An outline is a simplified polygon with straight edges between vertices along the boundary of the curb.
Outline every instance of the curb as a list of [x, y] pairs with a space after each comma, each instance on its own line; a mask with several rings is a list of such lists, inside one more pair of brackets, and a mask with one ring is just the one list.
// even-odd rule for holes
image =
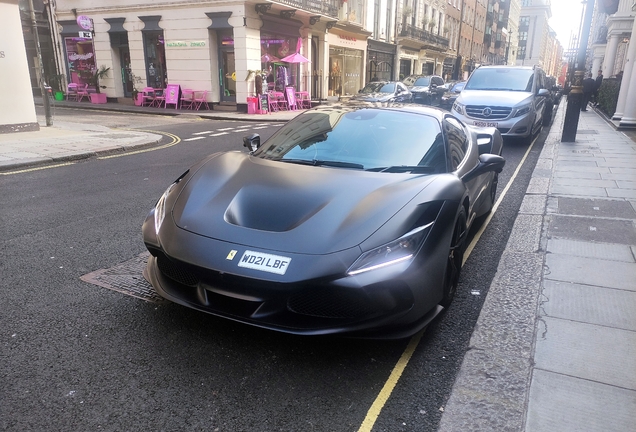
[[566, 105], [563, 101], [558, 107], [553, 123], [537, 162], [495, 276], [492, 282], [471, 338], [468, 349], [457, 377], [440, 423], [439, 431], [494, 430], [524, 430], [534, 362], [534, 355], [539, 309], [541, 301], [543, 274], [547, 239], [544, 225], [548, 203], [547, 198], [552, 177], [553, 161], [560, 138]]

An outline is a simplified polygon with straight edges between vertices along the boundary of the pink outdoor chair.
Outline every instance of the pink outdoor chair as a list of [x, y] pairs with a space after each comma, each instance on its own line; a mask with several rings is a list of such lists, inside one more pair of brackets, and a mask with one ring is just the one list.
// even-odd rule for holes
[[154, 98], [151, 104], [151, 106], [161, 108], [165, 103], [165, 98], [166, 90], [164, 89], [155, 89], [154, 94]]
[[70, 101], [72, 100], [77, 101], [79, 100], [78, 91], [78, 87], [77, 83], [69, 83], [67, 87], [67, 91], [66, 96], [67, 100]]
[[78, 87], [77, 92], [77, 101], [80, 102], [82, 101], [84, 97], [88, 100], [90, 99], [88, 91], [88, 84], [85, 84], [84, 88], [82, 89]]
[[207, 90], [200, 92], [202, 93], [200, 97], [195, 97], [196, 93], [195, 91], [193, 95], [194, 96], [193, 100], [193, 104], [195, 110], [199, 110], [202, 106], [205, 106], [208, 111], [210, 109], [206, 98], [207, 94]]
[[191, 89], [182, 89], [182, 91], [180, 101], [180, 106], [183, 110], [185, 108], [187, 109], [192, 108], [194, 103], [194, 91]]

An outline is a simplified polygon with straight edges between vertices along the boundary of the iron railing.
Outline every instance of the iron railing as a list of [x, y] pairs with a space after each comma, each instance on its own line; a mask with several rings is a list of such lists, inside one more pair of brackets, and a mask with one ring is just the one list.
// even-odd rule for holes
[[284, 4], [291, 7], [304, 10], [310, 12], [326, 15], [334, 18], [338, 18], [339, 6], [340, 1], [334, 0], [325, 0], [327, 1], [319, 0], [276, 0], [275, 3]]
[[420, 28], [415, 27], [411, 25], [402, 26], [400, 33], [400, 37], [405, 37], [413, 39], [424, 42], [427, 44], [437, 48], [448, 49], [449, 47], [449, 39], [442, 37], [427, 31]]

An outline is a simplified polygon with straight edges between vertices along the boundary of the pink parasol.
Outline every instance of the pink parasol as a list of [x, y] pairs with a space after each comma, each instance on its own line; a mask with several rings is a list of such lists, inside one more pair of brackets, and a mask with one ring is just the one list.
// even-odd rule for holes
[[301, 40], [299, 37], [297, 40], [297, 48], [295, 53], [287, 56], [281, 59], [282, 62], [295, 63], [308, 63], [311, 61], [310, 60], [300, 54], [301, 44]]

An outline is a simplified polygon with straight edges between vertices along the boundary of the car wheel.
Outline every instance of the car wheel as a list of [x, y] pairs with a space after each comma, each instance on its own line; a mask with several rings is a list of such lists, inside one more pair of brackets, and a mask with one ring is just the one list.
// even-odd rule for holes
[[489, 198], [489, 203], [488, 203], [486, 212], [484, 214], [490, 213], [493, 209], [496, 197], [496, 193], [498, 184], [498, 173], [494, 173], [494, 176], [490, 185], [489, 195], [488, 200]]
[[467, 223], [465, 210], [462, 205], [455, 224], [447, 261], [443, 291], [443, 297], [440, 305], [445, 308], [449, 307], [456, 292], [460, 273], [463, 261], [465, 246], [465, 240], [467, 233]]

